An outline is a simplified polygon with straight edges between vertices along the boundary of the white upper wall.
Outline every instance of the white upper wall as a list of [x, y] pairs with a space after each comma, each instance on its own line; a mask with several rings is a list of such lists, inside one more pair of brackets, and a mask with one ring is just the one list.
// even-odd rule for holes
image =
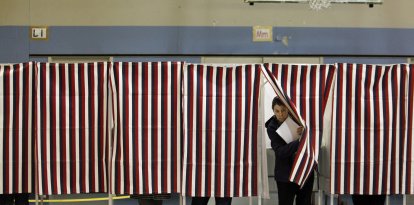
[[307, 4], [270, 3], [251, 6], [240, 0], [152, 0], [148, 1], [138, 0], [0, 0], [0, 25], [34, 25], [57, 26], [244, 26], [263, 25], [287, 27], [349, 27], [372, 28], [414, 28], [414, 0], [384, 0], [384, 4], [368, 8], [368, 5], [352, 4], [335, 4], [330, 8], [319, 12], [310, 10]]

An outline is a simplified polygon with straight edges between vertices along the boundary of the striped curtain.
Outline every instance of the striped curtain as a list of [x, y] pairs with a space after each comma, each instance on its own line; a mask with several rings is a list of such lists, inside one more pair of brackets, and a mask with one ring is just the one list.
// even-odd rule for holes
[[32, 192], [33, 180], [32, 174], [33, 166], [33, 143], [34, 129], [33, 125], [36, 121], [34, 96], [36, 92], [36, 69], [34, 63], [30, 62], [29, 63], [13, 64], [6, 64], [0, 65], [0, 161], [0, 194], [5, 194], [28, 193]]
[[[338, 194], [400, 194], [404, 193], [400, 185], [406, 185], [406, 177], [411, 178], [412, 173], [405, 171], [407, 163], [405, 156], [407, 150], [403, 148], [409, 139], [412, 144], [412, 138], [405, 138], [407, 110], [407, 88], [408, 82], [407, 67], [399, 65], [374, 65], [352, 64], [337, 64], [336, 87], [333, 94], [331, 146], [331, 193]], [[413, 113], [411, 105], [409, 114], [411, 121]], [[408, 160], [413, 160], [410, 155]], [[412, 184], [408, 187], [412, 190]]]
[[43, 63], [38, 63], [39, 77], [37, 84], [37, 137], [36, 164], [38, 172], [38, 189], [36, 193], [43, 195], [60, 194], [69, 194], [103, 192], [107, 192], [106, 181], [106, 163], [107, 153], [106, 142], [107, 132], [106, 128], [107, 118], [107, 80], [109, 63], [77, 63], [73, 64]]
[[407, 164], [403, 164], [402, 183], [401, 194], [414, 194], [414, 178], [413, 174], [414, 168], [414, 149], [413, 151], [414, 145], [414, 64], [408, 65], [402, 64], [400, 69], [404, 70], [407, 69], [408, 73], [408, 84], [407, 95], [408, 99], [407, 106], [407, 121], [406, 119], [407, 125], [407, 131], [404, 140], [404, 144], [403, 161]]
[[[313, 170], [317, 163], [319, 138], [314, 137], [315, 133], [311, 136], [310, 134], [315, 127], [311, 127], [306, 123], [309, 121], [304, 121], [302, 117], [313, 116], [317, 114], [307, 114], [307, 110], [311, 113], [320, 113], [318, 112], [310, 111], [308, 105], [312, 109], [318, 107], [312, 100], [310, 100], [312, 104], [308, 104], [309, 102], [307, 98], [304, 100], [300, 100], [300, 95], [310, 95], [314, 92], [310, 91], [314, 83], [313, 79], [319, 77], [320, 82], [327, 79], [326, 74], [333, 75], [334, 71], [332, 67], [327, 71], [325, 67], [321, 65], [309, 66], [303, 65], [299, 70], [298, 65], [289, 65], [265, 64], [264, 70], [263, 72], [275, 92], [285, 104], [293, 116], [305, 127], [293, 165], [290, 175], [289, 180], [301, 186], [303, 186], [310, 175], [313, 174]], [[323, 70], [323, 72], [317, 74], [317, 70]], [[281, 79], [282, 84], [276, 79], [277, 78]], [[300, 106], [297, 110], [295, 103]], [[311, 125], [315, 126], [316, 123]]]
[[[315, 162], [317, 163], [319, 154], [320, 139], [322, 138], [323, 122], [323, 117], [326, 106], [327, 99], [333, 83], [334, 75], [336, 70], [334, 65], [309, 65], [279, 64], [265, 64], [265, 65], [279, 82], [289, 99], [295, 106], [300, 116], [307, 124], [308, 132], [309, 146], [307, 146], [302, 142], [297, 153], [313, 153]], [[303, 177], [311, 173], [311, 169], [310, 156], [304, 155], [297, 155], [296, 157], [291, 175], [291, 179], [299, 184], [303, 183]], [[306, 170], [302, 169], [307, 166]], [[306, 149], [313, 149], [311, 151]]]
[[114, 119], [115, 125], [111, 166], [111, 194], [145, 194], [178, 193], [180, 189], [181, 161], [181, 93], [182, 63], [178, 62], [124, 62], [116, 62], [111, 71], [111, 83], [114, 99]]
[[182, 195], [195, 196], [237, 197], [258, 196], [258, 170], [257, 163], [258, 159], [257, 148], [258, 138], [257, 134], [258, 104], [260, 85], [260, 65], [220, 66], [188, 64], [184, 67], [183, 115], [184, 121], [183, 129], [184, 133], [183, 182]]

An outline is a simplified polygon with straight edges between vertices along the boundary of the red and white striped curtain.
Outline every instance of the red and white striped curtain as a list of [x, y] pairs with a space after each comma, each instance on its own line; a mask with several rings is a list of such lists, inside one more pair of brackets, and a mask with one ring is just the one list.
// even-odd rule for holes
[[413, 174], [414, 168], [414, 113], [414, 64], [408, 65], [402, 64], [400, 69], [407, 69], [408, 73], [408, 84], [407, 95], [408, 99], [407, 106], [407, 121], [406, 119], [407, 125], [407, 130], [406, 135], [404, 139], [404, 145], [403, 162], [407, 162], [403, 166], [402, 181], [401, 194], [414, 194], [414, 178]]
[[284, 90], [282, 86], [276, 78], [276, 77], [270, 69], [274, 69], [278, 70], [278, 65], [273, 65], [265, 64], [264, 66], [263, 73], [277, 96], [279, 96], [289, 110], [295, 119], [296, 118], [305, 129], [301, 137], [300, 145], [299, 146], [290, 175], [289, 180], [301, 186], [305, 184], [306, 180], [312, 172], [317, 162], [315, 158], [315, 152], [314, 148], [311, 144], [311, 141], [309, 137], [309, 130], [308, 126], [301, 116], [292, 100], [291, 100], [287, 91], [288, 90]]
[[115, 124], [111, 168], [111, 194], [145, 194], [178, 193], [180, 189], [181, 163], [181, 120], [181, 94], [182, 62], [115, 62], [111, 73], [111, 85], [114, 95], [114, 120]]
[[[406, 184], [406, 177], [411, 177], [411, 168], [406, 173], [407, 161], [412, 161], [412, 156], [405, 158], [406, 131], [407, 107], [407, 92], [408, 78], [406, 66], [395, 65], [337, 64], [336, 86], [333, 96], [331, 142], [331, 193], [338, 194], [400, 194], [408, 192], [402, 190], [401, 186]], [[408, 114], [412, 120], [413, 112]], [[412, 143], [412, 138], [407, 139]]]
[[183, 115], [184, 121], [183, 128], [184, 132], [183, 181], [182, 195], [195, 196], [238, 197], [258, 196], [258, 170], [257, 163], [259, 159], [257, 154], [258, 132], [258, 101], [259, 97], [261, 65], [225, 66], [216, 66], [189, 64], [184, 67]]
[[[297, 153], [314, 153], [313, 157], [316, 164], [318, 160], [320, 140], [322, 138], [323, 122], [323, 117], [328, 96], [332, 87], [334, 76], [336, 70], [334, 65], [313, 65], [277, 64], [265, 64], [265, 67], [269, 69], [273, 75], [278, 81], [290, 100], [295, 106], [300, 116], [307, 124], [308, 132], [309, 146], [307, 146], [302, 142]], [[296, 157], [291, 175], [291, 179], [296, 182], [302, 184], [303, 180], [298, 180], [309, 174], [311, 170], [309, 155], [297, 155]], [[307, 166], [306, 170], [302, 169]]]
[[34, 125], [36, 121], [34, 102], [36, 90], [36, 68], [33, 62], [28, 63], [14, 64], [0, 64], [0, 161], [0, 194], [5, 194], [28, 193], [32, 192], [33, 184], [33, 149]]
[[107, 111], [108, 71], [109, 63], [75, 63], [71, 64], [63, 63], [38, 63], [37, 101], [37, 127], [36, 162], [38, 181], [37, 193], [43, 195], [107, 192], [106, 174], [107, 144], [106, 146], [107, 132], [106, 128], [107, 120]]

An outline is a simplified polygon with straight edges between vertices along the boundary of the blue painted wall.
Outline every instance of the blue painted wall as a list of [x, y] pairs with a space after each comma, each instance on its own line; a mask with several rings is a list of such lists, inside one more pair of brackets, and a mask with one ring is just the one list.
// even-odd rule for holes
[[[220, 55], [289, 55], [324, 56], [414, 56], [414, 29], [368, 28], [316, 28], [294, 27], [273, 27], [274, 40], [270, 42], [252, 42], [252, 27], [191, 27], [169, 26], [161, 27], [155, 26], [49, 26], [49, 40], [29, 40], [29, 26], [2, 26], [0, 30], [0, 62], [18, 62], [27, 61], [42, 55], [109, 55], [122, 56], [145, 55], [153, 56], [162, 55], [180, 55], [185, 56]], [[284, 37], [288, 42], [281, 42]]]
[[394, 64], [407, 63], [407, 58], [401, 57], [324, 57], [324, 62], [322, 62], [327, 64], [340, 63], [349, 63], [368, 64]]
[[29, 37], [30, 38], [29, 32], [29, 28], [24, 26], [0, 26], [0, 63], [9, 63], [24, 62], [29, 61], [30, 47]]
[[126, 61], [133, 62], [140, 62], [147, 61], [151, 62], [160, 61], [178, 61], [190, 63], [201, 63], [201, 59], [200, 57], [192, 56], [115, 56], [114, 58], [113, 56], [113, 61], [117, 61], [126, 62]]

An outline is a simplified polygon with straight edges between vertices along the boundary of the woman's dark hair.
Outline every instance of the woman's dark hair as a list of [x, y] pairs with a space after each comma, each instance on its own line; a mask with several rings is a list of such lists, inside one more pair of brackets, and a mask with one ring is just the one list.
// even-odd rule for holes
[[275, 97], [274, 98], [272, 102], [272, 110], [273, 110], [275, 105], [284, 106], [285, 106], [285, 105], [281, 99], [277, 96]]

